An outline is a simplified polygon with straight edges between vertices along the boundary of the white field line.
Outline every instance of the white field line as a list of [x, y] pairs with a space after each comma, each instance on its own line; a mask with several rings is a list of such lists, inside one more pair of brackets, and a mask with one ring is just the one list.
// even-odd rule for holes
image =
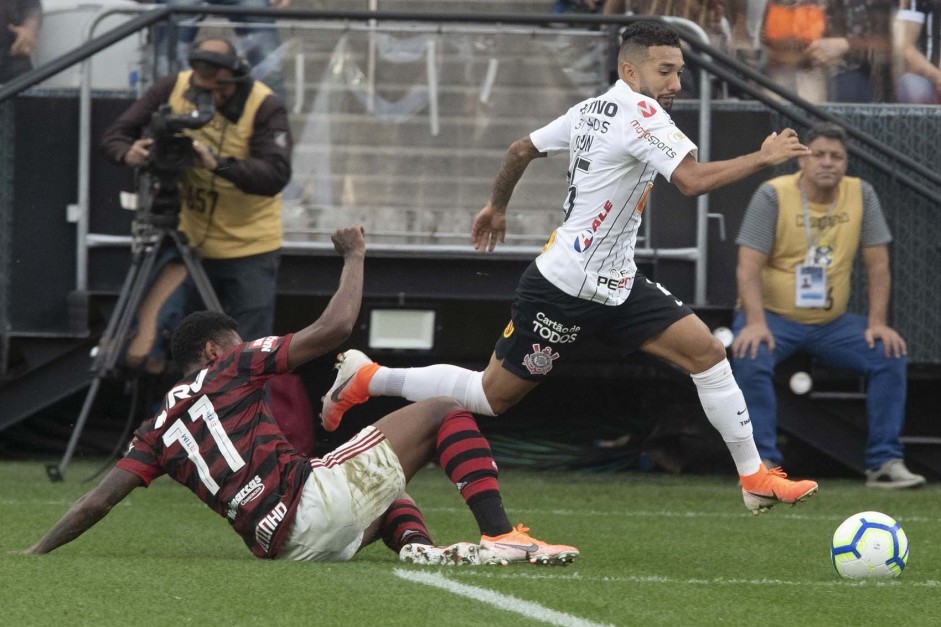
[[[598, 510], [542, 508], [525, 508], [511, 507], [512, 515], [567, 516], [585, 516], [594, 517], [611, 516], [619, 518], [671, 518], [756, 519], [783, 518], [787, 520], [826, 521], [842, 521], [846, 516], [834, 515], [812, 515], [797, 513], [790, 507], [781, 505], [758, 518], [743, 508], [733, 507], [726, 512], [709, 512], [690, 510], [640, 510], [620, 509]], [[14, 499], [0, 499], [0, 507], [39, 506], [70, 506], [75, 499], [48, 500]], [[461, 515], [470, 515], [465, 507], [424, 507], [420, 505], [422, 512], [434, 512]], [[202, 502], [191, 498], [184, 501], [164, 503], [160, 507], [169, 508], [206, 508]], [[941, 523], [941, 518], [920, 516], [901, 516], [895, 518], [902, 523]], [[118, 506], [133, 506], [133, 498], [123, 500]], [[137, 498], [146, 498], [143, 493]]]
[[[725, 512], [709, 512], [690, 510], [646, 510], [614, 509], [604, 510], [527, 508], [509, 507], [512, 515], [525, 514], [590, 517], [613, 516], [620, 518], [717, 518], [721, 519], [758, 518], [764, 519], [783, 518], [790, 520], [827, 521], [843, 521], [845, 516], [838, 515], [812, 515], [797, 513], [789, 506], [781, 505], [770, 512], [757, 517], [743, 508], [734, 507]], [[941, 518], [918, 516], [896, 517], [899, 522], [935, 523], [941, 522]], [[457, 513], [466, 512], [466, 508], [456, 507], [423, 507], [419, 504], [423, 512]]]
[[597, 623], [569, 614], [547, 608], [539, 604], [489, 590], [453, 581], [440, 574], [406, 570], [397, 568], [392, 572], [399, 578], [444, 590], [450, 593], [483, 603], [505, 611], [516, 613], [533, 620], [564, 627], [608, 627], [604, 624]]
[[756, 586], [829, 587], [883, 587], [894, 586], [936, 588], [941, 588], [941, 581], [933, 580], [911, 581], [904, 578], [900, 580], [850, 580], [842, 579], [830, 581], [793, 581], [770, 578], [746, 579], [720, 577], [710, 578], [690, 578], [686, 579], [654, 575], [594, 576], [585, 576], [578, 573], [563, 574], [547, 573], [507, 573], [503, 571], [497, 573], [468, 568], [463, 568], [452, 573], [454, 576], [461, 577], [487, 579], [514, 579], [553, 580], [589, 583], [608, 583], [657, 584], [701, 586]]

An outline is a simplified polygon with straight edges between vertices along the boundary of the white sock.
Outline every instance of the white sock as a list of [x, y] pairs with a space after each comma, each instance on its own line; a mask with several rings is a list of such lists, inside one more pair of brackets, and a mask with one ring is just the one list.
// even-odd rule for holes
[[369, 396], [398, 396], [413, 402], [439, 396], [454, 398], [460, 402], [472, 413], [489, 416], [495, 415], [484, 393], [482, 382], [483, 373], [445, 364], [439, 364], [420, 368], [394, 368], [380, 367], [369, 382]]
[[690, 375], [696, 386], [703, 410], [710, 422], [719, 432], [728, 447], [736, 466], [739, 475], [747, 476], [758, 471], [761, 464], [761, 459], [754, 442], [751, 422], [743, 395], [732, 374], [731, 366], [726, 358], [704, 372]]

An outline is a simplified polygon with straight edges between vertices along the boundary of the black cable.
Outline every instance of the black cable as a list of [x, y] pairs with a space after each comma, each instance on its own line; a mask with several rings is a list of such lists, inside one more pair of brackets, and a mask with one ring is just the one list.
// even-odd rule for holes
[[85, 483], [92, 481], [98, 477], [111, 467], [112, 461], [118, 457], [121, 451], [127, 445], [127, 438], [134, 424], [139, 397], [139, 377], [135, 376], [131, 382], [131, 403], [126, 422], [114, 448], [108, 456], [102, 466], [94, 473], [84, 480]]

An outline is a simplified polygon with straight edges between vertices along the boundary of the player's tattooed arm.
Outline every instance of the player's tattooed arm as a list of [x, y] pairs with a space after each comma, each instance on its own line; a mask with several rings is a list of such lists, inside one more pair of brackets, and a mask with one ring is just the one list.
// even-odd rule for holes
[[492, 252], [497, 244], [505, 242], [506, 222], [506, 209], [516, 184], [520, 179], [529, 163], [534, 159], [547, 155], [537, 150], [528, 136], [516, 141], [507, 149], [500, 170], [496, 176], [490, 200], [478, 214], [471, 229], [471, 241], [476, 251]]
[[534, 159], [547, 156], [546, 154], [537, 150], [528, 136], [516, 141], [507, 149], [500, 169], [495, 180], [489, 204], [498, 212], [505, 212], [515, 186], [521, 178], [530, 162]]

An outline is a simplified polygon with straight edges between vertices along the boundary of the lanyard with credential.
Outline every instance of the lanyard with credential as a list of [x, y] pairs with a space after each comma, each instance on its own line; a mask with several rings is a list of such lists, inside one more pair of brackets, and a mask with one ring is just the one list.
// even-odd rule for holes
[[798, 185], [801, 199], [805, 231], [808, 244], [808, 249], [803, 263], [796, 266], [795, 271], [795, 306], [801, 308], [815, 308], [826, 307], [827, 301], [827, 286], [826, 267], [830, 264], [824, 259], [829, 252], [826, 242], [822, 237], [824, 228], [829, 225], [832, 214], [839, 198], [839, 194], [827, 209], [826, 216], [821, 226], [820, 241], [815, 243], [812, 232], [809, 204], [802, 187]]

